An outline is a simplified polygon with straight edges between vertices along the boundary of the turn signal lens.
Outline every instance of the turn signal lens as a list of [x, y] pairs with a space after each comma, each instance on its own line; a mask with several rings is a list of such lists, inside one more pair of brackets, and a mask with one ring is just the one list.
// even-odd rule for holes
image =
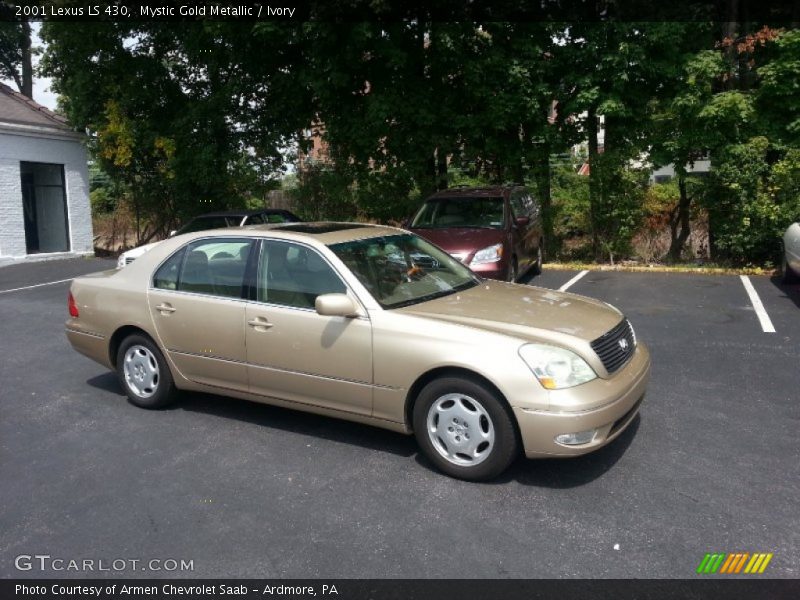
[[79, 317], [79, 311], [76, 303], [71, 291], [68, 294], [68, 308], [70, 316], [75, 318]]
[[562, 434], [555, 437], [555, 441], [560, 444], [567, 445], [579, 445], [586, 444], [594, 440], [597, 430], [593, 429], [587, 431]]

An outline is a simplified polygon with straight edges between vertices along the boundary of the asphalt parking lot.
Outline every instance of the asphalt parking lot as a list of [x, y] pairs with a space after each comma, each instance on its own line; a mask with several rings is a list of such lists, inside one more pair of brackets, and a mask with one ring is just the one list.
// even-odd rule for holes
[[[606, 300], [623, 310], [653, 354], [652, 380], [641, 413], [621, 438], [595, 454], [571, 460], [517, 461], [501, 479], [487, 484], [462, 483], [437, 473], [418, 453], [413, 438], [377, 429], [252, 403], [196, 394], [163, 411], [145, 411], [128, 404], [112, 373], [71, 350], [63, 333], [68, 282], [39, 285], [114, 266], [112, 261], [95, 259], [26, 264], [0, 268], [0, 506], [0, 577], [106, 576], [97, 572], [18, 571], [13, 564], [18, 555], [44, 554], [64, 559], [192, 559], [193, 572], [123, 571], [114, 575], [158, 577], [359, 578], [526, 578], [549, 577], [690, 578], [706, 552], [773, 552], [765, 577], [800, 577], [800, 464], [797, 440], [800, 430], [800, 286], [783, 286], [767, 276], [748, 277], [775, 331], [767, 333], [740, 276], [591, 271], [573, 282], [569, 291]], [[547, 270], [529, 283], [558, 289], [579, 273]]]

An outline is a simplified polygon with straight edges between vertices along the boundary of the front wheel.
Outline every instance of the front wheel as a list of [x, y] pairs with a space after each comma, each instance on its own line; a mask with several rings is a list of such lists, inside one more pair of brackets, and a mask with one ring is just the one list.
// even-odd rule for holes
[[117, 356], [117, 372], [118, 378], [131, 403], [142, 408], [154, 409], [164, 407], [174, 399], [175, 386], [169, 368], [161, 352], [151, 339], [142, 335], [135, 334], [125, 338], [118, 349]]
[[510, 410], [495, 393], [476, 381], [458, 377], [445, 377], [433, 381], [423, 388], [415, 404], [413, 412], [413, 425], [417, 441], [422, 451], [441, 471], [456, 478], [475, 481], [492, 479], [506, 470], [518, 453], [518, 439]]
[[509, 264], [506, 278], [508, 282], [515, 283], [518, 277], [518, 262], [516, 257], [515, 256], [511, 258], [511, 260]]

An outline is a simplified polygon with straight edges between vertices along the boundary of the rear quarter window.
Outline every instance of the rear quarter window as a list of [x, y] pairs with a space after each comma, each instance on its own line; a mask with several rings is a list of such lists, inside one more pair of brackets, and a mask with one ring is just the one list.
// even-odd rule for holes
[[153, 278], [153, 287], [160, 289], [173, 290], [177, 290], [178, 279], [181, 263], [186, 250], [182, 248], [159, 267]]

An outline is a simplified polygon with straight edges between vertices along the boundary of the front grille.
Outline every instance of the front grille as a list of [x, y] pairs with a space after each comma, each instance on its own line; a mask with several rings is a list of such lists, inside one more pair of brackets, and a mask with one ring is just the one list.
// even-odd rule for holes
[[635, 339], [635, 335], [631, 326], [627, 319], [623, 319], [618, 325], [602, 336], [591, 342], [591, 346], [598, 356], [609, 374], [613, 373], [620, 369], [633, 355], [636, 343]]

